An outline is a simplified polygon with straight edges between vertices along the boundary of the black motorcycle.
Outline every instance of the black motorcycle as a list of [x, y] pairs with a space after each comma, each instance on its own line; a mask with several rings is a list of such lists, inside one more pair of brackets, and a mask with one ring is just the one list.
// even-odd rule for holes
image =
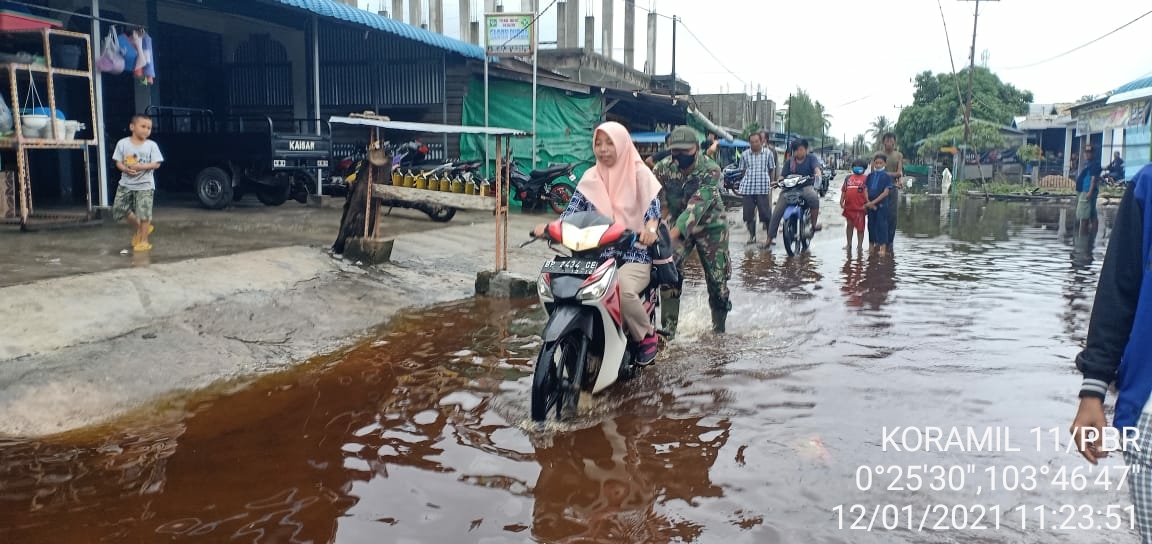
[[1124, 171], [1116, 172], [1105, 170], [1100, 175], [1103, 186], [1107, 188], [1124, 189], [1126, 188], [1127, 183], [1124, 179]]
[[[557, 215], [566, 209], [575, 189], [577, 179], [573, 172], [577, 164], [564, 164], [532, 171], [526, 174], [519, 168], [517, 160], [513, 159], [509, 161], [509, 182], [512, 196], [521, 202], [522, 209], [526, 211], [541, 210], [546, 203]], [[568, 182], [561, 181], [566, 177]]]

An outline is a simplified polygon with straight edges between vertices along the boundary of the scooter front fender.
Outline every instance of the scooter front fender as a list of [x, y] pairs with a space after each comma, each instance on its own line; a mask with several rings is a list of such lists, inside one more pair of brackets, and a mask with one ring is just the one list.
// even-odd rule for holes
[[544, 342], [553, 342], [558, 340], [566, 334], [574, 330], [578, 330], [591, 340], [593, 333], [593, 310], [586, 307], [571, 305], [558, 305], [550, 315], [542, 335]]

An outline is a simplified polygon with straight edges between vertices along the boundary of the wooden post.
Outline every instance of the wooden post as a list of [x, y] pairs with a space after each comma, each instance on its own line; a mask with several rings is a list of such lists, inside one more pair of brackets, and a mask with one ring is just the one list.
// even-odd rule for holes
[[[373, 185], [373, 170], [370, 160], [367, 165], [367, 175], [364, 180], [358, 179], [357, 182], [367, 183], [364, 226], [363, 239], [369, 239], [369, 230], [371, 211], [371, 204], [374, 196]], [[369, 153], [375, 144], [376, 130], [374, 127], [370, 132], [368, 148]], [[368, 160], [367, 155], [364, 160]]]
[[496, 219], [495, 224], [496, 228], [495, 237], [496, 252], [495, 263], [496, 271], [500, 271], [505, 269], [504, 258], [504, 254], [501, 250], [503, 243], [502, 239], [503, 229], [501, 223], [506, 209], [503, 194], [504, 190], [503, 185], [503, 153], [502, 149], [503, 137], [496, 137], [495, 145], [496, 165], [495, 179], [496, 213]]
[[[51, 55], [50, 30], [44, 29], [42, 32], [43, 45], [45, 53], [45, 66], [47, 69], [47, 84], [49, 116], [50, 137], [54, 140], [60, 140], [62, 136], [57, 122], [56, 109], [55, 89], [54, 80], [55, 80]], [[29, 71], [30, 85], [33, 77], [31, 71]]]
[[[511, 163], [509, 163], [503, 179], [503, 185], [505, 193], [503, 201], [501, 220], [503, 231], [501, 253], [503, 266], [501, 270], [508, 270], [508, 258], [509, 246], [508, 239], [510, 195], [510, 186], [510, 180], [509, 176], [511, 167]], [[505, 147], [511, 151], [511, 136], [505, 136]]]
[[82, 147], [83, 160], [84, 164], [85, 180], [87, 187], [86, 193], [87, 205], [87, 209], [89, 213], [89, 218], [91, 218], [91, 214], [93, 207], [91, 185], [91, 168], [89, 154], [89, 146], [86, 142]]

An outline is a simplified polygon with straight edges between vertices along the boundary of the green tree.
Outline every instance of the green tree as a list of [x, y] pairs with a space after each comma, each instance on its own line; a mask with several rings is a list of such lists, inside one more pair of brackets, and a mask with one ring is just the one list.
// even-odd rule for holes
[[748, 140], [752, 134], [760, 132], [761, 128], [759, 124], [754, 122], [744, 128], [739, 137], [744, 140]]
[[[946, 131], [963, 123], [964, 106], [961, 97], [966, 97], [968, 67], [954, 76], [950, 73], [934, 74], [928, 70], [915, 76], [915, 91], [912, 105], [903, 109], [893, 131], [905, 153], [915, 153], [917, 142]], [[1001, 81], [994, 73], [983, 67], [976, 67], [973, 73], [973, 93], [972, 118], [1008, 126], [1014, 117], [1026, 113], [1034, 97], [1030, 91], [1018, 89], [1012, 85]], [[960, 143], [964, 137], [961, 131]]]
[[814, 101], [803, 89], [799, 89], [786, 101], [788, 112], [788, 130], [809, 138], [822, 136], [826, 125], [831, 116], [822, 111], [823, 106], [818, 106], [820, 102]]
[[[971, 124], [970, 147], [977, 152], [981, 152], [1005, 146], [1005, 137], [998, 127], [989, 123], [977, 122]], [[952, 127], [938, 134], [927, 137], [917, 151], [920, 156], [926, 158], [935, 158], [939, 152], [940, 148], [954, 145], [962, 145], [965, 127], [961, 124]]]
[[852, 151], [853, 155], [862, 156], [868, 154], [868, 149], [867, 138], [865, 134], [859, 134], [855, 136], [852, 145]]
[[1020, 161], [1026, 165], [1037, 161], [1042, 157], [1043, 153], [1042, 149], [1038, 146], [1033, 144], [1023, 144], [1017, 150], [1017, 156]]
[[892, 122], [887, 117], [882, 115], [877, 117], [871, 124], [866, 133], [872, 136], [872, 150], [875, 151], [882, 149], [882, 139], [884, 134], [892, 131], [893, 127]]

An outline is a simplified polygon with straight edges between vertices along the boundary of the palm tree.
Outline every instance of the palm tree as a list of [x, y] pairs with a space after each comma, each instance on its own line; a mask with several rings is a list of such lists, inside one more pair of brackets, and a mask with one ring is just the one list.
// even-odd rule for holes
[[855, 136], [853, 143], [853, 155], [857, 155], [857, 156], [865, 154], [867, 149], [866, 136], [863, 134], [859, 134]]
[[824, 129], [827, 130], [831, 125], [831, 119], [834, 117], [829, 113], [827, 112], [824, 105], [818, 101], [815, 104], [816, 111], [820, 118]]
[[873, 147], [875, 151], [882, 147], [882, 138], [885, 133], [891, 132], [893, 125], [891, 121], [885, 116], [881, 115], [874, 120], [866, 133], [872, 135], [873, 141]]
[[824, 148], [827, 129], [830, 128], [832, 115], [826, 111], [825, 106], [820, 101], [816, 101], [814, 104], [816, 115], [819, 118], [822, 130], [821, 139], [821, 148]]

